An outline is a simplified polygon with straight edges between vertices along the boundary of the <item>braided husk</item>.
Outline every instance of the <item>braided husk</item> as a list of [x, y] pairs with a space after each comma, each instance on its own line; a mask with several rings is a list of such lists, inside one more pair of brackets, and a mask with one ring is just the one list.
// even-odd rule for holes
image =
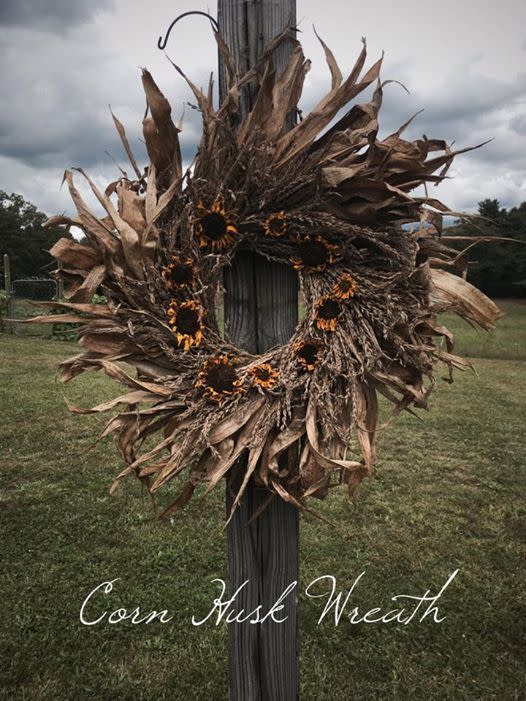
[[[332, 484], [346, 484], [351, 495], [375, 463], [374, 439], [378, 421], [378, 393], [394, 404], [394, 413], [426, 406], [439, 361], [462, 370], [470, 365], [452, 352], [453, 336], [436, 319], [447, 308], [487, 330], [501, 314], [494, 304], [452, 270], [462, 257], [440, 241], [442, 214], [453, 214], [437, 199], [411, 194], [418, 186], [441, 182], [455, 155], [444, 141], [424, 138], [411, 142], [401, 138], [407, 123], [385, 139], [378, 139], [378, 118], [383, 92], [379, 60], [361, 77], [366, 59], [365, 42], [351, 74], [344, 80], [330, 50], [323, 44], [332, 76], [332, 88], [316, 107], [289, 132], [285, 127], [298, 102], [309, 64], [290, 28], [274, 39], [256, 68], [240, 78], [223, 40], [215, 34], [229, 74], [229, 92], [219, 108], [188, 79], [203, 119], [202, 139], [190, 171], [183, 172], [177, 127], [172, 121], [170, 105], [146, 69], [142, 77], [150, 114], [143, 123], [150, 165], [142, 174], [136, 164], [121, 123], [113, 117], [136, 176], [120, 178], [103, 192], [79, 169], [108, 215], [100, 219], [89, 210], [75, 186], [71, 170], [64, 175], [78, 213], [77, 218], [53, 217], [49, 223], [80, 226], [89, 242], [85, 245], [62, 238], [50, 251], [64, 266], [58, 272], [67, 285], [68, 301], [48, 304], [65, 313], [35, 320], [82, 324], [77, 335], [83, 352], [60, 365], [59, 378], [67, 382], [84, 371], [102, 370], [127, 389], [121, 396], [90, 409], [69, 406], [76, 414], [117, 410], [101, 436], [113, 435], [126, 466], [112, 484], [112, 491], [126, 475], [136, 475], [154, 493], [180, 473], [188, 475], [184, 490], [164, 513], [171, 513], [185, 504], [201, 481], [211, 489], [245, 457], [244, 477], [233, 507], [237, 506], [250, 477], [284, 499], [303, 508], [309, 496], [324, 497]], [[239, 250], [252, 250], [269, 259], [296, 267], [306, 313], [289, 342], [257, 357], [234, 346], [221, 332], [215, 311], [223, 270]], [[250, 81], [258, 82], [258, 96], [251, 114], [240, 120], [240, 91]], [[285, 41], [293, 46], [287, 67], [278, 78], [271, 55]], [[369, 103], [347, 105], [371, 84], [375, 88]], [[101, 288], [109, 301], [104, 305], [90, 304], [93, 294]], [[181, 263], [185, 265], [183, 283], [170, 277]], [[347, 111], [329, 128], [330, 123], [344, 107]], [[419, 221], [411, 230], [400, 225]]]

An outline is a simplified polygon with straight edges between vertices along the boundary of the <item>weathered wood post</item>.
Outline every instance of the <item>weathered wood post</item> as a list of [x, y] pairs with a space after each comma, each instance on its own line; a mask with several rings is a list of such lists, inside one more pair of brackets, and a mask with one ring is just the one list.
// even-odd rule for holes
[[[4, 286], [7, 296], [7, 305], [6, 314], [8, 320], [14, 317], [14, 311], [12, 299], [12, 285], [9, 254], [4, 254], [3, 257], [4, 279]], [[15, 327], [14, 323], [10, 321], [5, 321], [5, 329], [7, 333], [14, 334], [15, 332]]]
[[[236, 610], [253, 611], [258, 605], [267, 612], [291, 582], [299, 582], [298, 544], [299, 522], [297, 509], [278, 498], [273, 498], [263, 514], [251, 522], [252, 517], [270, 493], [252, 483], [247, 489], [240, 505], [228, 527], [229, 586], [232, 594], [248, 580], [236, 600]], [[298, 321], [298, 286], [296, 273], [286, 266], [269, 262], [254, 254], [239, 253], [225, 275], [225, 319], [229, 334], [235, 344], [254, 352], [261, 352], [290, 340]], [[298, 697], [298, 651], [297, 588], [284, 601], [285, 607], [278, 617], [287, 617], [283, 624], [267, 620], [262, 625], [231, 624], [229, 628], [230, 701], [295, 701]], [[268, 42], [288, 25], [294, 25], [296, 20], [296, 0], [218, 0], [218, 20], [220, 30], [232, 52], [241, 73], [249, 70], [257, 61]], [[277, 72], [284, 68], [291, 48], [285, 44], [276, 53], [274, 58]], [[242, 108], [245, 114], [250, 110], [255, 98], [255, 86], [250, 85], [242, 96]], [[236, 481], [235, 477], [227, 486], [227, 514], [235, 493]], [[224, 73], [220, 70], [220, 98], [225, 95]]]
[[[56, 279], [57, 283], [56, 291], [56, 296], [58, 300], [64, 300], [64, 279], [59, 275]], [[58, 261], [57, 266], [58, 271], [62, 270], [64, 266], [62, 261]]]

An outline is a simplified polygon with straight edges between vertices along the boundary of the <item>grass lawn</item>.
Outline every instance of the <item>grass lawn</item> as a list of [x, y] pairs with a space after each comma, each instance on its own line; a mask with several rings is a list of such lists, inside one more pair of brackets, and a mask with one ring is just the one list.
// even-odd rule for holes
[[456, 339], [455, 352], [461, 355], [477, 358], [494, 358], [516, 360], [526, 359], [526, 300], [501, 300], [496, 303], [503, 313], [503, 317], [498, 322], [495, 329], [488, 333], [476, 327], [471, 326], [454, 314], [444, 314], [442, 320], [454, 334]]
[[[353, 506], [338, 489], [317, 508], [339, 527], [335, 530], [308, 516], [301, 524], [301, 591], [313, 578], [332, 573], [343, 591], [365, 570], [351, 606], [392, 608], [390, 597], [400, 593], [421, 595], [429, 588], [435, 593], [457, 567], [460, 572], [439, 602], [443, 623], [385, 624], [317, 623], [323, 605], [301, 594], [301, 701], [395, 700], [509, 701], [525, 699], [524, 643], [526, 527], [524, 497], [524, 397], [526, 393], [526, 305], [508, 302], [503, 305], [507, 315], [490, 340], [457, 324], [460, 350], [474, 356], [477, 373], [457, 373], [455, 385], [440, 384], [422, 421], [407, 414], [380, 435], [380, 461], [375, 477], [364, 483]], [[217, 590], [210, 580], [226, 576], [223, 488], [217, 488], [203, 504], [198, 498], [169, 523], [153, 520], [151, 503], [131, 480], [110, 498], [107, 486], [121, 466], [110, 441], [88, 449], [104, 419], [69, 415], [62, 399], [89, 406], [119, 391], [101, 374], [88, 374], [63, 387], [54, 380], [56, 362], [76, 352], [75, 346], [46, 339], [0, 336], [0, 385], [2, 417], [0, 428], [0, 509], [2, 566], [0, 570], [0, 699], [69, 700], [179, 700], [218, 701], [227, 697], [226, 627], [192, 626], [189, 617], [206, 613]], [[78, 613], [85, 596], [101, 582], [119, 577], [106, 608], [169, 609], [174, 618], [169, 624], [81, 626]]]

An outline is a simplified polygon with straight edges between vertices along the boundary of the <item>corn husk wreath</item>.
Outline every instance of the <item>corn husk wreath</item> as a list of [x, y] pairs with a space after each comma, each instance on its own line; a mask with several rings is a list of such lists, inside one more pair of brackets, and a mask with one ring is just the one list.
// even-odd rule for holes
[[[386, 138], [378, 140], [378, 113], [382, 102], [381, 59], [362, 75], [366, 59], [365, 42], [351, 74], [344, 79], [331, 51], [322, 41], [332, 78], [332, 88], [316, 107], [289, 132], [284, 127], [298, 103], [309, 64], [291, 30], [286, 30], [270, 44], [258, 66], [240, 78], [223, 39], [215, 34], [228, 73], [229, 91], [219, 109], [214, 109], [211, 89], [205, 95], [186, 76], [202, 116], [202, 139], [191, 169], [183, 173], [178, 133], [169, 104], [146, 69], [141, 76], [150, 112], [142, 124], [150, 163], [143, 173], [137, 165], [121, 122], [113, 118], [136, 177], [122, 176], [102, 193], [81, 169], [108, 216], [99, 219], [89, 210], [75, 186], [71, 170], [64, 174], [79, 217], [53, 217], [49, 223], [81, 227], [90, 245], [61, 238], [50, 253], [64, 264], [60, 274], [67, 283], [68, 302], [50, 304], [65, 313], [39, 320], [80, 323], [79, 340], [84, 352], [62, 363], [59, 375], [65, 382], [86, 371], [102, 370], [126, 388], [125, 394], [91, 409], [71, 408], [76, 413], [119, 411], [108, 423], [102, 436], [113, 434], [126, 466], [113, 482], [114, 489], [126, 475], [137, 475], [153, 494], [178, 474], [187, 473], [185, 487], [165, 514], [185, 505], [200, 482], [210, 489], [235, 469], [245, 470], [233, 508], [237, 506], [251, 477], [285, 500], [305, 509], [308, 496], [325, 497], [329, 486], [345, 483], [351, 495], [374, 466], [379, 393], [393, 403], [395, 414], [414, 406], [425, 408], [439, 362], [461, 370], [470, 364], [452, 353], [453, 336], [436, 318], [446, 308], [488, 330], [501, 313], [490, 300], [454, 272], [465, 267], [465, 256], [440, 239], [442, 214], [452, 214], [438, 199], [410, 194], [419, 186], [442, 181], [455, 155], [444, 141], [424, 137], [411, 143], [401, 136], [408, 123]], [[257, 356], [236, 347], [221, 333], [215, 311], [224, 269], [238, 250], [248, 250], [297, 269], [306, 312], [289, 343]], [[251, 80], [259, 82], [258, 98], [246, 119], [240, 119], [240, 92]], [[285, 41], [293, 45], [287, 68], [277, 77], [272, 52]], [[370, 103], [347, 105], [370, 85], [374, 90]], [[90, 304], [98, 288], [108, 297], [107, 305]], [[344, 114], [327, 130], [335, 115], [346, 107]], [[282, 460], [292, 449], [299, 459]], [[400, 225], [420, 221], [411, 231]], [[354, 444], [358, 455], [348, 454]]]

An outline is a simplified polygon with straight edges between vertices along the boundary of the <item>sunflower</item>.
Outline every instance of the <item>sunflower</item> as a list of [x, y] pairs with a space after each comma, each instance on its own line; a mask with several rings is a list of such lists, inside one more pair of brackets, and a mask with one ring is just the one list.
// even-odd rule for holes
[[343, 274], [333, 288], [333, 295], [337, 298], [341, 300], [345, 300], [349, 299], [354, 296], [357, 289], [358, 285], [355, 279], [349, 274]]
[[271, 389], [276, 385], [279, 374], [270, 364], [262, 363], [251, 368], [248, 372], [253, 383], [265, 389]]
[[190, 287], [194, 279], [194, 268], [191, 260], [187, 259], [183, 260], [177, 256], [172, 256], [170, 263], [162, 269], [162, 276], [166, 282], [168, 289], [173, 290], [177, 288], [185, 288]]
[[342, 312], [341, 306], [338, 300], [330, 296], [323, 296], [316, 302], [315, 319], [317, 328], [323, 330], [331, 332], [335, 330], [340, 316]]
[[340, 247], [330, 243], [321, 236], [310, 236], [308, 235], [298, 240], [297, 247], [297, 256], [291, 258], [291, 263], [296, 270], [302, 270], [307, 273], [316, 272], [322, 272], [328, 264], [332, 264], [337, 260], [340, 255]]
[[228, 213], [225, 209], [221, 201], [216, 199], [210, 208], [206, 208], [201, 203], [197, 207], [198, 214], [197, 221], [197, 225], [199, 233], [199, 244], [201, 248], [212, 248], [213, 251], [219, 251], [223, 250], [232, 244], [235, 240], [238, 230], [232, 218], [232, 213]]
[[278, 238], [286, 235], [287, 231], [287, 219], [284, 211], [280, 211], [269, 216], [264, 223], [264, 231], [265, 235]]
[[302, 367], [305, 370], [312, 373], [320, 361], [321, 355], [322, 344], [318, 341], [310, 339], [296, 342], [294, 345], [294, 353], [298, 362]]
[[238, 376], [232, 360], [227, 355], [221, 355], [215, 358], [212, 358], [204, 362], [198, 374], [195, 386], [203, 389], [205, 394], [211, 399], [220, 403], [225, 399], [229, 397], [243, 392], [242, 383]]
[[167, 311], [168, 323], [176, 337], [179, 347], [183, 347], [184, 351], [188, 351], [190, 347], [200, 345], [203, 337], [202, 324], [204, 313], [203, 309], [194, 301], [189, 301], [180, 303], [176, 300], [172, 300]]

